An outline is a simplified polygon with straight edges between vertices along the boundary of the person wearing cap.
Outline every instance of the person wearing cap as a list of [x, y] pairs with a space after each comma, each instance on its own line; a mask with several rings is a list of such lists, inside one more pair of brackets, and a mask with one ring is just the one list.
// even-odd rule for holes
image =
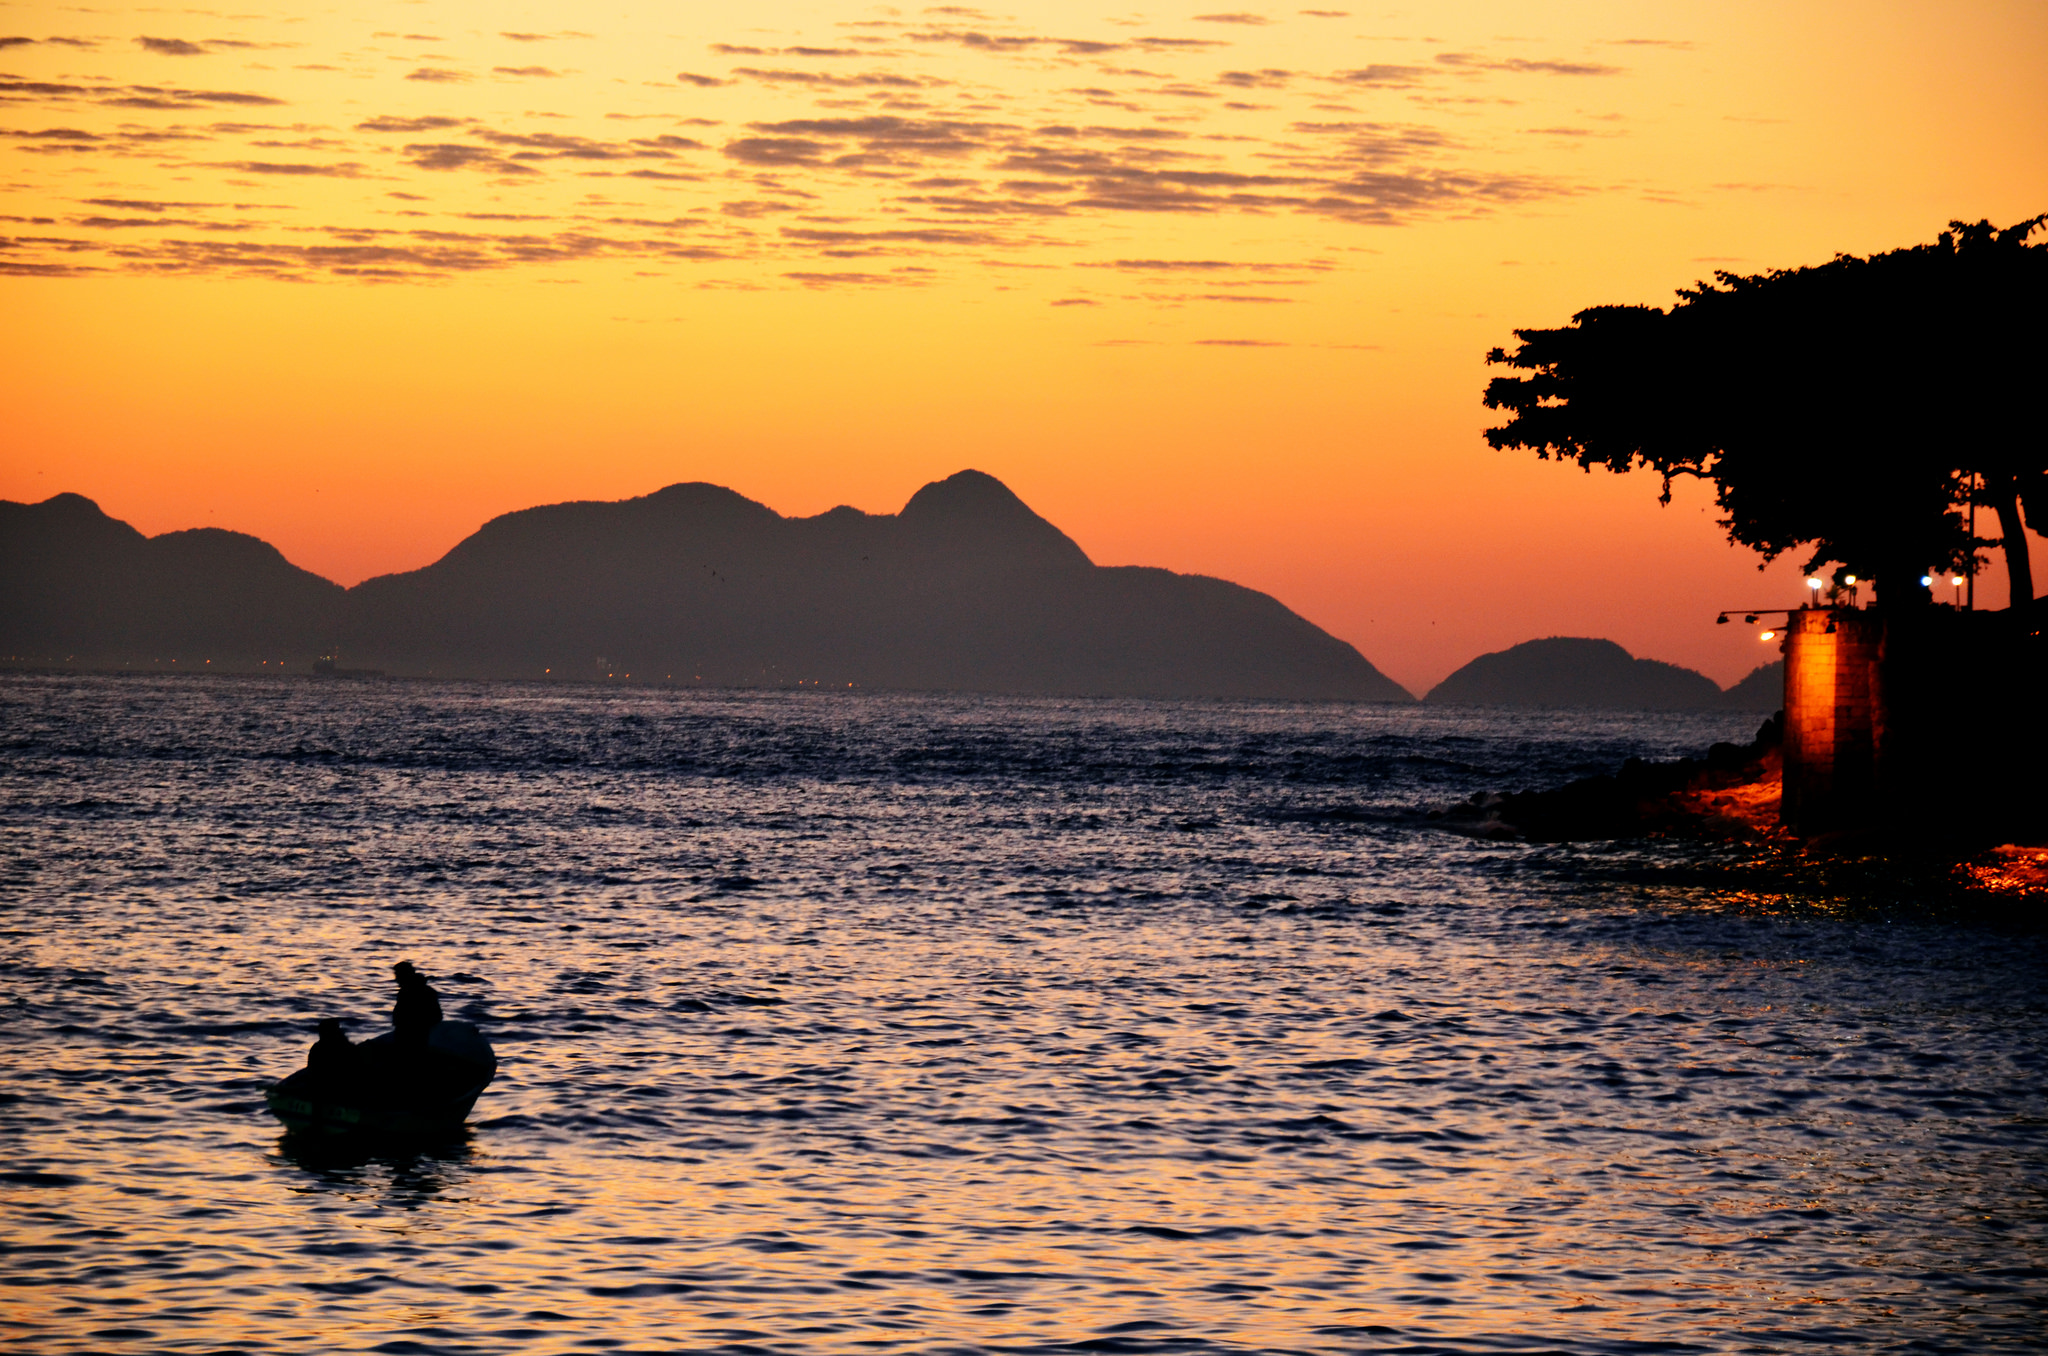
[[399, 990], [392, 1012], [392, 1022], [396, 1041], [400, 1046], [424, 1047], [432, 1028], [442, 1020], [442, 1011], [438, 996], [422, 974], [408, 961], [401, 961], [393, 967]]

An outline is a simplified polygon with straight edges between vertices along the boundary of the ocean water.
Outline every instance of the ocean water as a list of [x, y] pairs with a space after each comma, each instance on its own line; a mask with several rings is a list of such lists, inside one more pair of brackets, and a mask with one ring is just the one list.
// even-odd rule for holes
[[[1949, 916], [1909, 898], [1844, 905], [1736, 887], [1713, 850], [1662, 845], [1545, 847], [1475, 841], [1431, 826], [1427, 807], [1748, 737], [1754, 717], [823, 693], [718, 693], [387, 682], [7, 677], [0, 688], [0, 1347], [27, 1352], [1635, 1352], [2040, 1350], [2048, 1341], [2048, 1115], [2043, 934], [2021, 921]], [[481, 1024], [502, 1060], [462, 1139], [423, 1149], [309, 1147], [281, 1134], [260, 1093], [300, 1061], [321, 1015], [379, 1029], [398, 958], [433, 973], [449, 1013]]]

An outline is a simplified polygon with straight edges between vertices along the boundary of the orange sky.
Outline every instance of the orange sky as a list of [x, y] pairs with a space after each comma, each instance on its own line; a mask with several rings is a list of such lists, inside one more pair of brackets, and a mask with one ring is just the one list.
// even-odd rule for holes
[[1545, 634], [1600, 635], [1731, 682], [1767, 655], [1750, 628], [1713, 626], [1716, 609], [1797, 601], [1796, 576], [1727, 546], [1697, 493], [1660, 510], [1654, 481], [1586, 474], [1483, 445], [1485, 349], [1597, 302], [1663, 302], [1717, 266], [1754, 271], [1929, 240], [1952, 216], [2006, 223], [2048, 209], [2048, 5], [1721, 3], [1438, 4], [1413, 9], [1103, 10], [1059, 3], [990, 10], [814, 4], [588, 6], [421, 3], [225, 14], [196, 10], [0, 6], [0, 403], [0, 497], [29, 501], [74, 489], [149, 533], [209, 523], [259, 534], [304, 566], [345, 582], [429, 563], [490, 515], [544, 501], [634, 496], [683, 479], [724, 483], [785, 513], [896, 509], [921, 484], [970, 465], [997, 475], [1101, 561], [1222, 575], [1271, 592], [1419, 691], [1477, 653]]

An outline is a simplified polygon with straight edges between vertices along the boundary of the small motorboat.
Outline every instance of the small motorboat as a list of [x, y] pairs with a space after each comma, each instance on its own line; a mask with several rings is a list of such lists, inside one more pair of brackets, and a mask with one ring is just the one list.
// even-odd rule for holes
[[424, 1048], [403, 1048], [390, 1032], [350, 1047], [348, 1061], [340, 1069], [303, 1068], [269, 1087], [265, 1095], [269, 1108], [290, 1131], [331, 1136], [358, 1135], [406, 1138], [445, 1136], [459, 1131], [478, 1098], [497, 1071], [494, 1050], [472, 1023], [445, 1019], [431, 1027]]

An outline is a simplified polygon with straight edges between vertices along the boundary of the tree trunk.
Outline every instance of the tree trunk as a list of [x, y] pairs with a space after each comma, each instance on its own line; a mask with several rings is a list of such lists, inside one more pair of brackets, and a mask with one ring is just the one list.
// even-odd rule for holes
[[2048, 536], [2048, 469], [2022, 478], [2019, 483], [2018, 491], [2027, 524], [2036, 534]]
[[1984, 492], [1997, 513], [2010, 582], [2009, 606], [2017, 611], [2033, 602], [2030, 549], [2021, 515], [2016, 481], [2010, 477], [1986, 478]]

